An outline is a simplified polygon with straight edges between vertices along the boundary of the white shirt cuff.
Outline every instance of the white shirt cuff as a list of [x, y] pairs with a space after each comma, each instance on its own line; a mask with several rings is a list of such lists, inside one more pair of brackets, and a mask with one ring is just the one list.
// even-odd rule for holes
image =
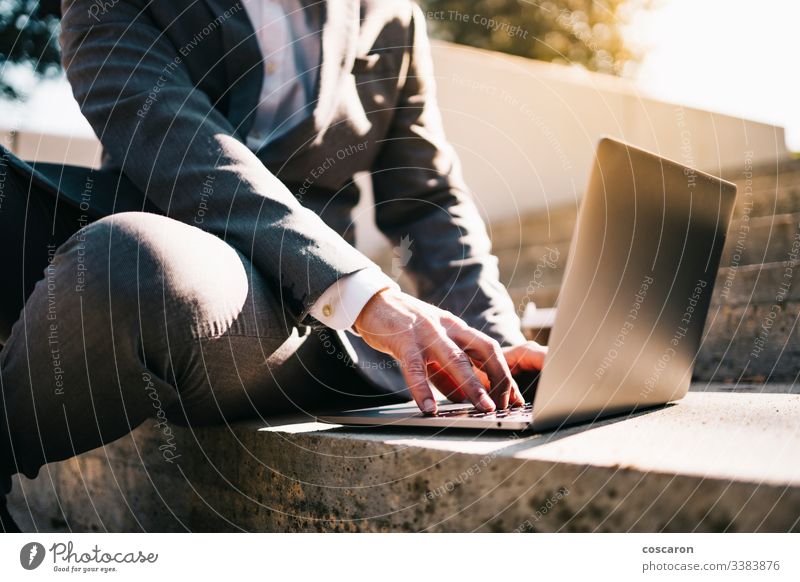
[[357, 333], [351, 328], [364, 306], [377, 293], [388, 288], [399, 289], [397, 283], [388, 277], [379, 268], [366, 268], [341, 278], [324, 292], [313, 305], [309, 311], [312, 316], [325, 326], [335, 330], [346, 330]]

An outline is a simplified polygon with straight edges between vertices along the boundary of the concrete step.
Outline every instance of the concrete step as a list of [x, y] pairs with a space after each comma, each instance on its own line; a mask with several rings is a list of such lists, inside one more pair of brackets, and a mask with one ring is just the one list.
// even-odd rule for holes
[[746, 213], [752, 217], [791, 213], [800, 211], [800, 184], [781, 185], [777, 190], [768, 190], [756, 191], [750, 196], [740, 188], [734, 212], [734, 218], [740, 218]]
[[734, 215], [739, 217], [746, 213], [752, 216], [764, 216], [791, 213], [800, 211], [800, 167], [796, 159], [781, 163], [777, 168], [763, 168], [753, 174], [753, 178], [749, 178], [740, 173], [733, 179], [738, 188], [737, 200]]
[[[696, 362], [694, 374], [695, 379], [705, 381], [729, 382], [745, 380], [779, 382], [791, 382], [797, 379], [800, 356], [800, 328], [797, 318], [800, 313], [800, 284], [796, 275], [800, 265], [788, 261], [768, 264], [723, 268], [718, 275], [704, 334], [704, 340]], [[560, 285], [550, 285], [545, 287], [511, 288], [510, 293], [518, 314], [522, 315], [526, 303], [532, 301], [539, 307], [551, 307], [555, 305]]]
[[770, 263], [727, 267], [719, 270], [715, 285], [712, 305], [720, 304], [733, 305], [745, 305], [762, 304], [771, 305], [775, 303], [800, 301], [800, 257], [795, 261], [786, 261]]
[[704, 340], [695, 364], [694, 379], [700, 381], [733, 382], [747, 381], [756, 382], [797, 382], [800, 371], [800, 301], [795, 300], [782, 303], [725, 304], [712, 306], [706, 325]]
[[800, 212], [740, 219], [734, 221], [729, 228], [721, 265], [725, 267], [733, 265], [750, 265], [790, 260], [792, 253], [796, 256], [800, 247]]
[[[743, 264], [739, 266], [722, 267], [719, 271], [715, 285], [713, 305], [725, 304], [729, 305], [744, 304], [771, 304], [782, 297], [781, 301], [800, 301], [800, 285], [797, 281], [800, 277], [800, 264], [788, 260], [763, 264]], [[562, 269], [549, 270], [546, 277], [528, 279], [527, 285], [523, 276], [514, 277], [512, 284], [507, 287], [515, 305], [523, 305], [532, 299], [539, 307], [554, 307], [559, 292]], [[524, 285], [515, 285], [516, 281], [521, 279]]]
[[[790, 261], [793, 255], [797, 261], [800, 250], [800, 213], [788, 214], [739, 220], [731, 224], [721, 262], [722, 267], [734, 267], [725, 272], [725, 277], [738, 269], [748, 270], [752, 273], [759, 273], [759, 265]], [[551, 306], [563, 277], [569, 249], [569, 242], [536, 245], [515, 249], [511, 248], [501, 249], [495, 252], [499, 260], [501, 280], [509, 289], [517, 305], [525, 295], [540, 295], [545, 302], [541, 306]], [[769, 279], [758, 290], [769, 293], [778, 283]], [[749, 296], [752, 289], [748, 288], [742, 300], [754, 300]], [[543, 288], [556, 288], [546, 293]], [[778, 278], [783, 276], [782, 272], [776, 272]], [[757, 266], [755, 270], [746, 268]], [[766, 271], [760, 278], [766, 277]]]
[[[779, 214], [800, 213], [800, 160], [783, 160], [777, 166], [755, 168], [751, 179], [744, 177], [741, 170], [725, 172], [722, 176], [737, 183], [739, 193], [735, 214], [736, 218], [741, 218], [747, 206], [751, 217], [764, 217]], [[571, 240], [577, 214], [578, 204], [567, 204], [492, 223], [489, 228], [495, 252], [499, 253], [507, 249], [513, 252], [520, 247], [536, 247]]]
[[[550, 212], [551, 221], [540, 215], [532, 215], [516, 223], [516, 232], [509, 223], [494, 228], [494, 252], [499, 260], [501, 280], [510, 290], [516, 302], [532, 288], [557, 287], [561, 281], [568, 254], [569, 244], [575, 220], [574, 208]], [[746, 218], [740, 217], [733, 221], [729, 229], [726, 245], [721, 262], [722, 267], [742, 267], [790, 260], [793, 254], [797, 253], [800, 243], [800, 202], [790, 212], [776, 215], [759, 216], [755, 211]], [[542, 305], [550, 305], [557, 292], [541, 293], [547, 298]]]
[[564, 242], [505, 249], [495, 253], [498, 258], [501, 282], [508, 287], [515, 288], [538, 288], [551, 285], [558, 285], [562, 280], [570, 245], [569, 240]]
[[[800, 212], [766, 217], [758, 217], [732, 222], [721, 262], [722, 267], [733, 267], [733, 269], [790, 261], [793, 255], [797, 260], [800, 250]], [[547, 298], [542, 306], [552, 306], [550, 297], [555, 298], [562, 279], [570, 245], [567, 241], [519, 248], [498, 249], [495, 253], [499, 260], [501, 280], [509, 289], [517, 304], [524, 295], [537, 294]], [[761, 288], [769, 292], [772, 282], [766, 282]], [[542, 288], [557, 288], [554, 292], [544, 293]]]
[[500, 253], [506, 250], [513, 252], [520, 248], [544, 246], [571, 240], [577, 215], [577, 205], [560, 205], [549, 209], [531, 213], [505, 220], [493, 222], [488, 229], [492, 242], [494, 253]]
[[727, 167], [717, 174], [724, 179], [733, 182], [745, 182], [749, 177], [745, 174], [746, 170], [751, 172], [750, 178], [754, 187], [758, 189], [768, 188], [774, 186], [778, 179], [778, 175], [793, 175], [797, 176], [800, 172], [800, 157], [784, 157], [769, 163], [755, 165], [749, 164], [743, 159], [742, 164], [735, 167]]
[[296, 419], [194, 430], [176, 429], [177, 459], [168, 464], [159, 453], [160, 433], [150, 422], [112, 444], [69, 461], [49, 465], [36, 480], [19, 479], [9, 503], [16, 517], [32, 508], [39, 532], [58, 524], [69, 531], [394, 531], [509, 532], [513, 531], [574, 532], [603, 531], [800, 531], [800, 464], [796, 463], [800, 442], [800, 394], [715, 393], [712, 386], [702, 385], [679, 403], [648, 412], [542, 434], [378, 428], [348, 429]]

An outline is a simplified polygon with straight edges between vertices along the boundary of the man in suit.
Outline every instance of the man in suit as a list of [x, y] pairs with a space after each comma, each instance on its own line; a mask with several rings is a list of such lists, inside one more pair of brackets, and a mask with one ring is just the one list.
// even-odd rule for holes
[[[453, 400], [468, 400], [484, 411], [524, 402], [512, 372], [540, 368], [545, 349], [523, 338], [513, 306], [500, 280], [485, 228], [463, 182], [457, 158], [445, 139], [435, 98], [431, 58], [422, 12], [407, 0], [191, 0], [164, 2], [141, 0], [63, 0], [61, 40], [64, 66], [78, 103], [104, 146], [102, 170], [26, 164], [4, 151], [4, 195], [0, 213], [5, 280], [0, 291], [0, 368], [3, 388], [2, 475], [6, 492], [13, 472], [35, 477], [42, 465], [109, 443], [151, 417], [195, 425], [358, 401], [364, 405], [411, 395], [425, 413], [437, 412], [429, 381]], [[416, 297], [404, 293], [353, 245], [352, 210], [359, 197], [358, 172], [370, 173], [377, 225], [396, 245], [405, 236], [413, 243], [406, 271], [415, 285]]]

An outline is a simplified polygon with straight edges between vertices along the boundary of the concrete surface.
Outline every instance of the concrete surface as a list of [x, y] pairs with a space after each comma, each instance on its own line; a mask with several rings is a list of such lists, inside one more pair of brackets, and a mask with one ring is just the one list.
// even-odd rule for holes
[[544, 434], [367, 428], [349, 429], [296, 418], [177, 433], [178, 460], [168, 464], [158, 453], [159, 435], [146, 425], [110, 446], [46, 468], [34, 482], [23, 478], [15, 487], [12, 510], [28, 530], [51, 531], [588, 531], [800, 531], [800, 397], [794, 385], [742, 386], [752, 393], [724, 393], [728, 386], [700, 385], [681, 402], [649, 412]]

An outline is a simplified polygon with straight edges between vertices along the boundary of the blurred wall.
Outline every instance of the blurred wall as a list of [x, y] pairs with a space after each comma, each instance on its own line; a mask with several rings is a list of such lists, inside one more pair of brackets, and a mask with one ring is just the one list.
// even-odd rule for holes
[[54, 162], [65, 163], [74, 165], [98, 167], [100, 163], [101, 149], [99, 142], [96, 138], [82, 134], [77, 136], [26, 130], [7, 129], [3, 128], [0, 132], [0, 142], [23, 160], [36, 160], [46, 162]]
[[743, 165], [748, 150], [754, 165], [788, 156], [782, 128], [650, 99], [638, 93], [631, 82], [578, 69], [452, 45], [436, 43], [434, 53], [440, 103], [448, 136], [461, 156], [465, 174], [490, 218], [505, 218], [520, 210], [534, 209], [579, 198], [587, 181], [595, 145], [602, 135], [614, 136], [678, 161], [715, 174]]

